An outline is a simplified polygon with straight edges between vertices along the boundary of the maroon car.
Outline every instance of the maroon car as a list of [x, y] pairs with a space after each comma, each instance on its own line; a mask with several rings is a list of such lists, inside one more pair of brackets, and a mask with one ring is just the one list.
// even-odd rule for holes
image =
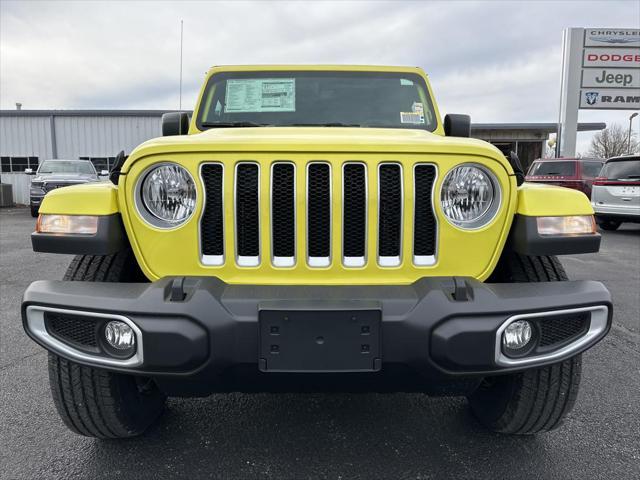
[[584, 192], [590, 199], [593, 180], [598, 176], [602, 168], [604, 161], [600, 159], [592, 158], [551, 158], [547, 159], [538, 159], [533, 162], [530, 167], [526, 177], [526, 181], [531, 182], [537, 182], [561, 186], [578, 190]]

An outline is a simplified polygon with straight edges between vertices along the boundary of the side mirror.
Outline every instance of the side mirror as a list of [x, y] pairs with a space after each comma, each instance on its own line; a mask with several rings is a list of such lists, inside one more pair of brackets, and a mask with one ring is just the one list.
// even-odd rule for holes
[[104, 170], [101, 170], [99, 176], [105, 176], [109, 175], [109, 172], [110, 171], [102, 169]]
[[172, 112], [163, 114], [162, 119], [162, 136], [168, 136], [183, 135], [187, 134], [189, 127], [189, 118], [187, 113], [183, 112]]
[[521, 163], [518, 156], [516, 152], [510, 151], [508, 158], [509, 162], [513, 168], [516, 180], [517, 186], [520, 186], [525, 180], [525, 173]]
[[446, 136], [457, 137], [470, 137], [471, 125], [470, 115], [461, 114], [447, 114], [444, 119], [444, 128]]
[[25, 174], [30, 175], [35, 175], [35, 172], [30, 168], [26, 168], [24, 171]]

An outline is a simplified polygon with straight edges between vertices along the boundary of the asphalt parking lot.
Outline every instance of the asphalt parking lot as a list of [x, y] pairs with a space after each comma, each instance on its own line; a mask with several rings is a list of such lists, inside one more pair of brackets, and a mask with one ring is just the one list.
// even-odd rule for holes
[[20, 297], [28, 284], [37, 279], [60, 279], [72, 257], [32, 253], [29, 236], [35, 224], [27, 209], [0, 210], [0, 433], [0, 479], [61, 478], [242, 478], [389, 478], [493, 478], [580, 479], [602, 478], [633, 479], [640, 478], [640, 225], [626, 225], [616, 232], [603, 232], [602, 253], [562, 258], [571, 278], [602, 280], [614, 294], [615, 324], [607, 338], [584, 355], [582, 390], [572, 415], [558, 431], [535, 437], [510, 437], [487, 433], [471, 416], [464, 399], [431, 398], [415, 394], [215, 395], [204, 399], [170, 400], [161, 421], [142, 437], [125, 441], [101, 441], [77, 436], [68, 431], [57, 417], [50, 397], [45, 352], [24, 335], [19, 316]]

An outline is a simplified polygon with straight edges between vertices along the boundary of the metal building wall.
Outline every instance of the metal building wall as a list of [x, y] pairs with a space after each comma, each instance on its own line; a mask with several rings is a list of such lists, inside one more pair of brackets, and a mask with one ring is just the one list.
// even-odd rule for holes
[[0, 116], [0, 155], [13, 157], [28, 156], [36, 156], [40, 158], [51, 158], [52, 154], [51, 123], [51, 116], [26, 116], [22, 117]]
[[23, 156], [36, 156], [42, 159], [52, 158], [107, 157], [114, 156], [122, 149], [128, 154], [142, 142], [161, 135], [161, 112], [148, 113], [144, 111], [138, 113], [134, 111], [121, 113], [110, 111], [106, 113], [90, 111], [85, 114], [79, 111], [68, 112], [48, 111], [37, 112], [21, 111], [2, 111], [0, 117], [0, 156], [18, 157]]
[[158, 115], [153, 117], [117, 116], [102, 117], [94, 116], [55, 116], [55, 125], [57, 153], [58, 158], [101, 157], [115, 156], [120, 150], [124, 150], [127, 155], [141, 143], [147, 140], [161, 135], [161, 119]]

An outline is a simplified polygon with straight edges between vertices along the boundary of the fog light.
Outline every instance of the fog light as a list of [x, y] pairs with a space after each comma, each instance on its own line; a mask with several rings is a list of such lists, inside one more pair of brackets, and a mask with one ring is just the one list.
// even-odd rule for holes
[[522, 320], [512, 322], [512, 323], [507, 326], [502, 335], [503, 346], [509, 350], [519, 350], [525, 347], [530, 341], [532, 337], [532, 326], [528, 321]]
[[104, 335], [107, 342], [110, 346], [117, 350], [125, 350], [132, 349], [135, 345], [135, 334], [132, 328], [124, 322], [120, 321], [109, 321], [105, 327]]

